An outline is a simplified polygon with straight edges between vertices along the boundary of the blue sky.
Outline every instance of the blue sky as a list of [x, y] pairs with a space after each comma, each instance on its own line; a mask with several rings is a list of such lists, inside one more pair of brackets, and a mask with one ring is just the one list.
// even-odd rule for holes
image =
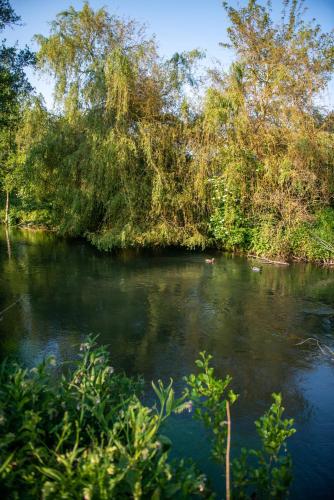
[[[230, 64], [233, 55], [219, 46], [219, 41], [226, 41], [226, 30], [228, 22], [225, 12], [221, 5], [221, 0], [90, 0], [90, 5], [94, 8], [106, 7], [109, 11], [125, 18], [133, 18], [146, 25], [148, 34], [156, 34], [160, 54], [167, 57], [177, 51], [190, 50], [194, 48], [204, 49], [207, 55], [205, 65], [210, 66], [214, 59], [218, 59], [226, 66]], [[49, 22], [55, 18], [56, 14], [71, 5], [78, 9], [82, 7], [84, 0], [10, 0], [15, 12], [21, 16], [24, 25], [6, 30], [3, 35], [11, 45], [17, 40], [20, 46], [28, 45], [35, 48], [31, 38], [37, 33], [47, 35], [49, 31]], [[306, 15], [307, 19], [315, 18], [325, 31], [330, 31], [334, 26], [334, 0], [306, 0], [305, 4], [308, 8]], [[49, 106], [52, 106], [52, 83], [44, 78], [40, 79], [35, 75], [29, 74], [31, 80], [37, 91], [43, 94]], [[321, 98], [325, 106], [334, 107], [334, 84], [332, 80], [329, 90]], [[274, 14], [279, 19], [281, 1], [273, 0]], [[244, 5], [247, 0], [239, 0], [239, 5]], [[237, 1], [233, 0], [229, 3], [237, 6]]]

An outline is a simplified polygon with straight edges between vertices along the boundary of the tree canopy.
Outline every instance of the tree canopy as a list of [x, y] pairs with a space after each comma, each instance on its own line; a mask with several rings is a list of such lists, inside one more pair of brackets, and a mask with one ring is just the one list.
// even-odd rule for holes
[[[24, 98], [33, 90], [26, 76], [25, 71], [26, 67], [34, 64], [35, 59], [33, 54], [28, 47], [20, 50], [15, 46], [11, 47], [7, 46], [5, 39], [0, 42], [0, 164], [1, 168], [0, 173], [0, 190], [6, 192], [6, 200], [5, 221], [8, 222], [9, 218], [9, 199], [10, 193], [17, 183], [16, 166], [15, 156], [16, 148], [15, 135], [20, 117], [20, 113]], [[18, 23], [20, 19], [16, 14], [7, 0], [0, 0], [0, 33], [5, 27]]]
[[[2, 40], [0, 47], [0, 100], [1, 104], [0, 111], [0, 127], [5, 127], [9, 125], [11, 121], [17, 119], [17, 115], [19, 106], [19, 100], [22, 96], [30, 92], [32, 88], [26, 76], [24, 69], [28, 66], [34, 64], [34, 56], [28, 47], [20, 50], [15, 47], [10, 47], [6, 45], [6, 40]], [[18, 23], [20, 19], [15, 13], [7, 0], [0, 0], [0, 33], [6, 26], [14, 25]]]
[[20, 175], [16, 178], [15, 191], [21, 209], [16, 218], [51, 225], [61, 233], [75, 236], [83, 235], [102, 249], [133, 245], [183, 245], [191, 248], [212, 245], [235, 251], [251, 251], [259, 254], [325, 260], [332, 258], [334, 220], [333, 195], [333, 134], [331, 111], [319, 107], [319, 92], [325, 89], [333, 73], [334, 59], [334, 34], [322, 32], [320, 26], [303, 21], [303, 1], [283, 0], [281, 21], [277, 25], [273, 20], [271, 5], [249, 0], [245, 6], [237, 8], [223, 2], [229, 20], [228, 37], [236, 58], [227, 72], [213, 67], [209, 72], [209, 81], [200, 107], [193, 105], [189, 87], [203, 84], [196, 76], [196, 64], [204, 55], [199, 49], [178, 53], [168, 60], [159, 56], [156, 43], [137, 22], [112, 15], [104, 8], [94, 11], [86, 2], [80, 11], [71, 7], [58, 15], [52, 24], [49, 36], [35, 35], [38, 43], [37, 64], [39, 71], [48, 73], [55, 81], [56, 111], [48, 111], [38, 99], [31, 99], [22, 109], [20, 126], [15, 136]]

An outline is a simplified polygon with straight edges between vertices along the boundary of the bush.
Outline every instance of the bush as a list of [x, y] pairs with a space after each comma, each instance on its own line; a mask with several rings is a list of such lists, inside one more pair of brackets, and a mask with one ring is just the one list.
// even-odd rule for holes
[[[0, 371], [0, 473], [2, 495], [6, 498], [78, 499], [143, 498], [178, 498], [213, 497], [203, 475], [199, 473], [194, 464], [182, 460], [170, 461], [169, 456], [171, 441], [161, 433], [165, 421], [173, 413], [179, 413], [195, 405], [197, 414], [214, 434], [213, 451], [216, 459], [224, 463], [228, 456], [225, 450], [226, 426], [225, 427], [227, 401], [223, 395], [231, 381], [229, 376], [224, 381], [216, 378], [209, 364], [210, 358], [203, 353], [198, 363], [201, 372], [186, 379], [187, 386], [180, 398], [176, 398], [171, 382], [166, 388], [161, 381], [152, 385], [159, 401], [152, 406], [145, 406], [140, 400], [143, 388], [142, 380], [115, 373], [105, 347], [97, 347], [90, 337], [80, 348], [80, 357], [70, 369], [68, 365], [56, 366], [56, 358], [50, 357], [36, 367], [28, 370], [14, 363], [3, 362]], [[285, 451], [285, 441], [294, 432], [291, 421], [281, 419], [283, 410], [280, 398], [277, 394], [273, 407], [256, 424], [266, 452], [256, 452], [259, 462], [258, 471], [248, 465], [244, 451], [240, 460], [233, 462], [232, 469], [235, 490], [240, 497], [250, 486], [257, 487], [259, 494], [277, 492], [276, 498], [282, 498], [287, 491], [291, 480], [290, 473], [291, 462]], [[227, 399], [232, 404], [237, 398], [230, 390]]]
[[293, 247], [293, 252], [298, 256], [304, 257], [309, 260], [326, 262], [333, 261], [334, 257], [334, 210], [329, 208], [320, 210], [315, 214], [313, 223], [306, 225], [306, 224], [296, 227], [292, 235], [291, 239]]

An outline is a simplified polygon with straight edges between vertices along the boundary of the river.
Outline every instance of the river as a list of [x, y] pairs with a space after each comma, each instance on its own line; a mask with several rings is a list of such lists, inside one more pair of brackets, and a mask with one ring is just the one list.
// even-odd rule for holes
[[[299, 343], [310, 336], [334, 349], [334, 269], [318, 267], [310, 264], [293, 264], [289, 266], [262, 265], [262, 272], [253, 272], [251, 267], [255, 263], [241, 257], [215, 253], [215, 264], [206, 264], [205, 259], [213, 254], [174, 249], [137, 252], [133, 250], [112, 254], [100, 253], [85, 242], [60, 239], [49, 233], [14, 230], [7, 236], [1, 228], [0, 239], [0, 311], [17, 302], [0, 316], [0, 357], [14, 356], [29, 367], [48, 354], [55, 354], [60, 361], [76, 356], [79, 343], [91, 332], [100, 334], [98, 341], [109, 346], [115, 368], [126, 370], [128, 374], [141, 374], [148, 380], [173, 377], [177, 388], [182, 386], [182, 377], [194, 371], [194, 362], [199, 351], [205, 350], [214, 356], [214, 363], [220, 375], [232, 374], [234, 388], [241, 396], [232, 409], [233, 449], [235, 453], [239, 446], [254, 444], [254, 422], [270, 404], [272, 392], [282, 392], [287, 417], [294, 417], [297, 432], [289, 441], [294, 467], [293, 499], [334, 498], [334, 361], [322, 353], [314, 343]], [[221, 484], [219, 470], [209, 464], [206, 454], [208, 450], [207, 436], [187, 414], [172, 420], [167, 430], [175, 446], [175, 454], [193, 456], [209, 475], [219, 491]]]

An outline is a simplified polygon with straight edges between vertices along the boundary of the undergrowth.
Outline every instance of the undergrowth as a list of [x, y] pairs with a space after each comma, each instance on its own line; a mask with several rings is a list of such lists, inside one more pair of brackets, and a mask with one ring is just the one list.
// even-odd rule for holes
[[[4, 498], [82, 499], [139, 498], [216, 498], [205, 477], [193, 462], [170, 459], [171, 442], [164, 434], [164, 422], [174, 413], [194, 410], [196, 417], [203, 421], [212, 437], [213, 458], [223, 465], [230, 462], [226, 440], [228, 425], [226, 414], [227, 405], [235, 402], [237, 397], [229, 388], [231, 378], [217, 379], [210, 364], [211, 357], [202, 352], [197, 363], [200, 372], [185, 379], [185, 389], [178, 399], [175, 394], [172, 379], [167, 386], [160, 381], [151, 384], [158, 399], [150, 407], [142, 403], [143, 381], [113, 371], [106, 348], [97, 346], [94, 338], [90, 337], [80, 347], [78, 359], [72, 364], [57, 365], [55, 357], [50, 357], [34, 368], [28, 369], [11, 362], [3, 362], [0, 369], [0, 469], [1, 493]], [[241, 498], [283, 498], [287, 495], [291, 479], [291, 460], [286, 450], [286, 439], [294, 433], [293, 421], [282, 418], [281, 395], [274, 395], [274, 402], [268, 411], [255, 424], [262, 444], [260, 450], [242, 450], [240, 457], [231, 461], [231, 486], [226, 489], [226, 497]], [[222, 481], [226, 480], [222, 467]]]

